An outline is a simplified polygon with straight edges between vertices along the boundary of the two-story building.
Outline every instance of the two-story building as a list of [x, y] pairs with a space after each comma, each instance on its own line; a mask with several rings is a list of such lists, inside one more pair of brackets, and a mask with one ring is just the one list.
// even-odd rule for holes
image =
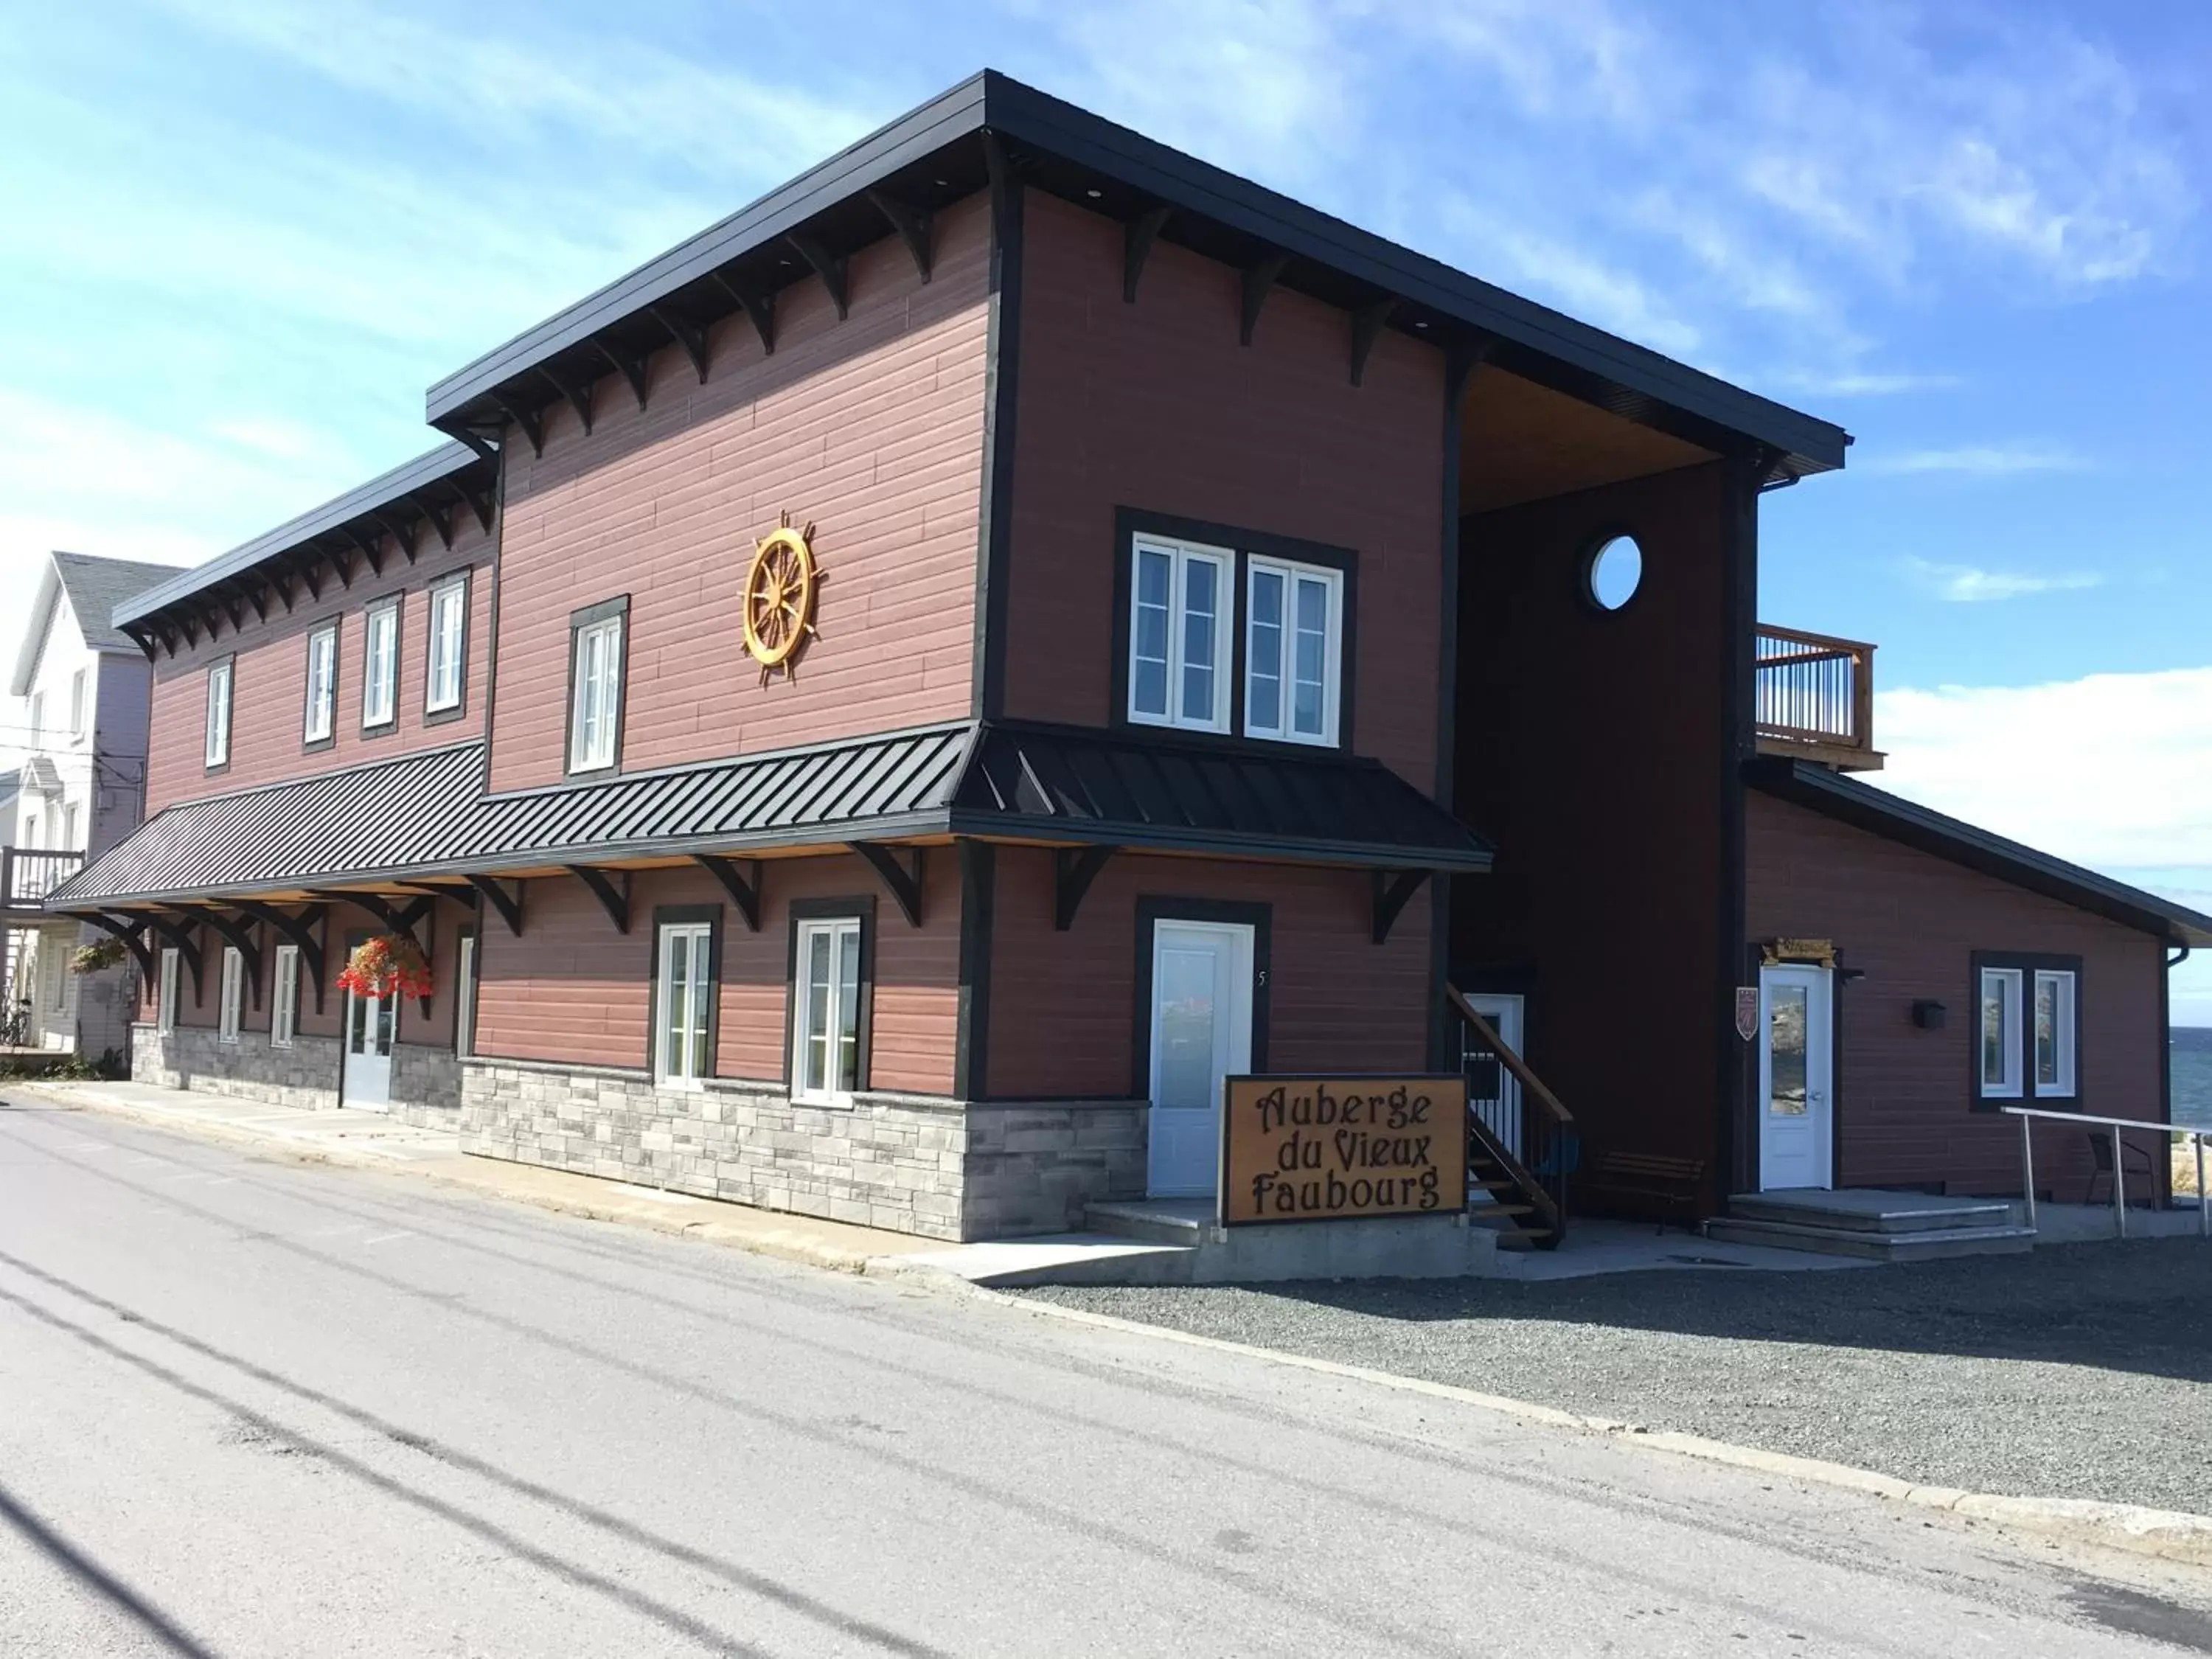
[[[994, 74], [979, 76], [430, 388], [445, 447], [118, 609], [155, 674], [149, 823], [52, 901], [130, 940], [148, 970], [139, 1076], [455, 1121], [473, 1152], [951, 1238], [1061, 1229], [1098, 1200], [1213, 1191], [1224, 1076], [1460, 1067], [1483, 1077], [1479, 1180], [1544, 1228], [1564, 1187], [1593, 1205], [1711, 1213], [1738, 1189], [1856, 1181], [1999, 1186], [1968, 1064], [1987, 985], [2004, 1065], [2043, 1065], [2021, 1033], [2062, 994], [2057, 957], [2079, 957], [2065, 1006], [2075, 1095], [2154, 1121], [2162, 945], [2212, 939], [2209, 921], [2043, 860], [2031, 884], [2009, 854], [1840, 775], [1869, 758], [1865, 651], [1756, 627], [1759, 495], [1844, 465], [1843, 431], [1450, 269]], [[431, 994], [391, 1002], [337, 988], [349, 945], [377, 933], [411, 938], [429, 961]], [[1939, 937], [1851, 884], [1961, 891]], [[1948, 1028], [1894, 1032], [1906, 994], [1960, 1009]], [[1486, 1064], [1486, 1030], [1526, 1058], [1547, 1091]]]
[[54, 551], [41, 566], [13, 665], [10, 690], [22, 760], [10, 844], [0, 853], [0, 912], [7, 924], [7, 1003], [26, 1047], [127, 1055], [137, 999], [135, 971], [126, 964], [82, 976], [70, 970], [79, 945], [104, 937], [98, 930], [45, 911], [44, 897], [83, 863], [124, 840], [141, 821], [147, 748], [150, 666], [137, 642], [112, 625], [114, 609], [143, 590], [177, 574], [173, 567]]

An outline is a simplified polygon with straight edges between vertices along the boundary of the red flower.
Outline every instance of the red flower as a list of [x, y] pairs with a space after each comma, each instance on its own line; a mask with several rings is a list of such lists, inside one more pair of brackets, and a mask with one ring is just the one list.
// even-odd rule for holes
[[388, 933], [372, 937], [354, 950], [337, 981], [341, 988], [365, 996], [428, 999], [433, 993], [430, 969], [418, 944], [405, 934]]

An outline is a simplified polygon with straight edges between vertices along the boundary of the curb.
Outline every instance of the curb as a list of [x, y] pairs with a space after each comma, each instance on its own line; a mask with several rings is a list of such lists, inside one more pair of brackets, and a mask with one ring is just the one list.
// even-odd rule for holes
[[970, 1285], [972, 1293], [1041, 1316], [1188, 1345], [1443, 1400], [1523, 1421], [1589, 1434], [1633, 1449], [1692, 1458], [1870, 1495], [1887, 1501], [1948, 1512], [1967, 1519], [2063, 1540], [2118, 1549], [2189, 1566], [2212, 1568], [2212, 1517], [2097, 1500], [2019, 1497], [1917, 1484], [1870, 1469], [1760, 1449], [1484, 1393], [1454, 1385], [1178, 1330]]

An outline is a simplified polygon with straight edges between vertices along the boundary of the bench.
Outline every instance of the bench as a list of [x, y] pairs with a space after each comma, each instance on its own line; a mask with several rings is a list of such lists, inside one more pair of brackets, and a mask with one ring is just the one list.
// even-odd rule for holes
[[1608, 1200], [1633, 1215], [1646, 1216], [1654, 1212], [1692, 1221], [1704, 1219], [1705, 1160], [1638, 1152], [1604, 1150], [1593, 1153], [1581, 1186], [1585, 1200]]

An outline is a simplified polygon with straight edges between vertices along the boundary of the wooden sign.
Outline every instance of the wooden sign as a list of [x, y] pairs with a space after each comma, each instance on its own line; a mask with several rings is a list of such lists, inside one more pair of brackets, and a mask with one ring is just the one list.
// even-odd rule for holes
[[1457, 1074], [1306, 1077], [1233, 1076], [1225, 1081], [1220, 1203], [1222, 1225], [1461, 1213], [1467, 1204], [1467, 1111], [1465, 1079]]
[[1735, 1030], [1741, 1039], [1747, 1043], [1757, 1035], [1759, 1020], [1760, 994], [1759, 988], [1754, 986], [1741, 986], [1735, 988]]
[[1837, 951], [1832, 939], [1780, 937], [1762, 944], [1762, 961], [1766, 965], [1790, 963], [1810, 964], [1834, 968]]

